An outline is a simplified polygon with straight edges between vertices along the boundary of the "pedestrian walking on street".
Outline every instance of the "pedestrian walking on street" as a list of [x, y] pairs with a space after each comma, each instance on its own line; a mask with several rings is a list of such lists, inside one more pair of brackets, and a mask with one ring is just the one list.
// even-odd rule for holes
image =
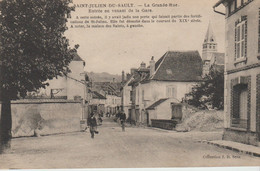
[[122, 130], [124, 133], [125, 129], [125, 124], [126, 118], [126, 114], [122, 111], [120, 114], [119, 118], [120, 118]]
[[103, 118], [102, 120], [103, 114], [99, 113], [98, 116], [98, 121], [99, 125], [103, 125], [102, 124]]
[[91, 138], [93, 139], [94, 138], [94, 134], [98, 134], [97, 127], [97, 123], [94, 113], [91, 113], [90, 116], [87, 121], [90, 128]]

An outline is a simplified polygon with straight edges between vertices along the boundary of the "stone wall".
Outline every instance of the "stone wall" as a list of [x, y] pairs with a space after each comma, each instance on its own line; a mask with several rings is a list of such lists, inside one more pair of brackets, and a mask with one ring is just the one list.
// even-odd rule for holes
[[257, 135], [255, 132], [246, 132], [243, 130], [238, 130], [240, 129], [235, 130], [234, 128], [232, 129], [227, 128], [224, 130], [223, 139], [229, 141], [233, 141], [246, 144], [258, 146], [258, 142]]
[[80, 120], [82, 116], [82, 106], [80, 101], [64, 100], [40, 99], [42, 100], [36, 99], [38, 100], [26, 100], [12, 101], [11, 107], [12, 113], [12, 136], [14, 137], [29, 136], [33, 136], [36, 132], [42, 135], [47, 135], [52, 134], [72, 132], [80, 130]]

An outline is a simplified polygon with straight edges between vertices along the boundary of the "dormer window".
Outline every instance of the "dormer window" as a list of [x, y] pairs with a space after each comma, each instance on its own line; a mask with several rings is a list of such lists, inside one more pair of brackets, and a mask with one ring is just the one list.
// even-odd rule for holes
[[231, 15], [245, 6], [249, 3], [253, 1], [254, 0], [231, 0], [228, 5], [228, 13], [229, 17]]
[[242, 4], [242, 0], [237, 0], [237, 2], [236, 7], [239, 8]]
[[235, 0], [234, 0], [230, 2], [229, 7], [229, 13], [232, 13], [235, 9]]

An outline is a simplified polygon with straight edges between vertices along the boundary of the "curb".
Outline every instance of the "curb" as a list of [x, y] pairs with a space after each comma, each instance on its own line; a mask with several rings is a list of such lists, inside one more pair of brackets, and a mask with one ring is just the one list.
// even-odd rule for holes
[[242, 150], [238, 148], [233, 147], [226, 145], [224, 145], [208, 141], [204, 140], [201, 140], [197, 142], [204, 143], [218, 147], [234, 151], [240, 153], [245, 154], [256, 157], [260, 157], [260, 153], [255, 152], [251, 151]]

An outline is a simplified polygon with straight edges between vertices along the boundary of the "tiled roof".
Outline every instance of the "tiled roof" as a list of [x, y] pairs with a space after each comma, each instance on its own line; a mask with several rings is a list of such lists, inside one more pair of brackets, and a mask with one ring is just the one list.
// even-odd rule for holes
[[113, 95], [120, 96], [120, 89], [122, 85], [120, 84], [122, 83], [114, 82], [95, 82], [94, 81], [93, 86], [96, 90], [101, 91], [101, 90], [105, 92], [110, 95]]
[[93, 99], [106, 99], [106, 97], [95, 91], [91, 92], [93, 93], [92, 96], [93, 94]]
[[142, 68], [144, 69], [139, 69], [138, 71], [133, 74], [133, 78], [135, 78], [129, 82], [131, 83], [128, 84], [128, 86], [132, 86], [136, 84], [137, 83], [141, 82], [141, 83], [146, 80], [149, 79], [149, 75], [150, 71], [151, 70], [147, 69]]
[[169, 51], [166, 53], [156, 62], [155, 67], [156, 70], [154, 74], [151, 78], [151, 80], [166, 81], [197, 81], [202, 80], [202, 60], [198, 52], [199, 51]]
[[75, 61], [85, 61], [76, 53], [74, 53], [74, 56], [72, 60]]
[[220, 65], [224, 65], [225, 58], [224, 60], [225, 56], [225, 53], [221, 53], [215, 52], [214, 54], [213, 52], [214, 64]]
[[162, 98], [164, 99], [160, 99], [152, 104], [145, 109], [148, 110], [154, 110], [156, 106], [157, 107], [158, 106], [165, 101], [169, 99], [167, 98]]

